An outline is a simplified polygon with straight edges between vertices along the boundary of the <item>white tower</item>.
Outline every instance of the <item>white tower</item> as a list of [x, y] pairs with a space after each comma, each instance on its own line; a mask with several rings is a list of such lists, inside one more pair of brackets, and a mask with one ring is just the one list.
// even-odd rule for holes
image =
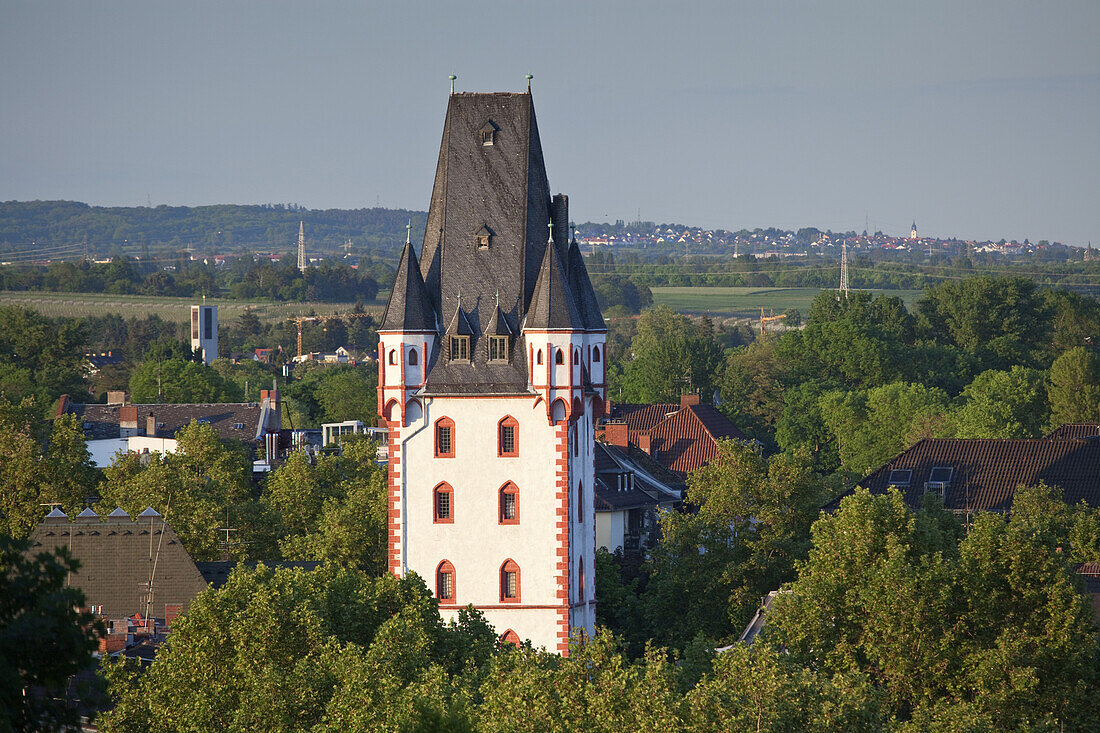
[[196, 351], [201, 351], [204, 363], [208, 365], [218, 356], [218, 329], [217, 306], [209, 306], [204, 304], [191, 306], [191, 348]]
[[594, 631], [594, 425], [604, 410], [604, 323], [577, 244], [567, 237], [568, 203], [564, 195], [550, 196], [530, 92], [519, 94], [451, 94], [421, 257], [407, 241], [380, 329], [378, 403], [389, 430], [389, 570], [398, 575], [417, 572], [439, 598], [442, 615], [450, 619], [469, 603], [482, 611], [504, 639], [567, 653], [571, 633]]
[[307, 265], [305, 250], [304, 222], [300, 220], [300, 227], [298, 237], [297, 260], [298, 269], [303, 273], [306, 271]]
[[917, 227], [914, 220], [912, 224], [911, 228], [910, 237], [909, 235], [910, 240], [916, 240], [918, 237]]

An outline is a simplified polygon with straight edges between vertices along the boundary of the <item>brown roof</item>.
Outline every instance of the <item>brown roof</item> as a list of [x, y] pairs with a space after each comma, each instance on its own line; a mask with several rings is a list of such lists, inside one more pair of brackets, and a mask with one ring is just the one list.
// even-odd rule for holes
[[860, 484], [874, 492], [885, 492], [891, 484], [899, 486], [910, 505], [916, 507], [927, 490], [940, 490], [939, 481], [946, 480], [942, 487], [945, 507], [955, 510], [1006, 512], [1010, 507], [1015, 490], [1021, 486], [1032, 486], [1041, 482], [1061, 488], [1066, 502], [1072, 504], [1083, 501], [1094, 507], [1100, 506], [1100, 438], [1059, 440], [927, 439], [920, 441], [865, 478]]
[[678, 474], [685, 475], [703, 466], [718, 454], [717, 441], [721, 439], [745, 439], [744, 435], [721, 413], [709, 405], [688, 405], [662, 420], [649, 431], [651, 442], [650, 454], [660, 463]]
[[223, 439], [235, 439], [247, 442], [255, 442], [263, 410], [262, 403], [158, 404], [113, 405], [101, 404], [79, 404], [68, 402], [63, 412], [76, 415], [82, 420], [86, 436], [90, 439], [120, 438], [120, 410], [130, 408], [136, 408], [138, 434], [145, 435], [148, 415], [152, 414], [157, 424], [156, 437], [173, 437], [177, 431], [186, 426], [193, 420], [209, 423]]
[[[71, 584], [83, 591], [87, 605], [109, 619], [127, 617], [139, 612], [157, 617], [167, 616], [165, 605], [180, 604], [185, 612], [190, 602], [207, 585], [173, 530], [159, 514], [139, 516], [136, 521], [119, 510], [104, 518], [87, 510], [72, 521], [59, 511], [53, 512], [31, 533], [29, 555], [66, 546], [80, 563], [79, 570], [71, 575]], [[147, 594], [152, 579], [152, 602], [147, 607]]]
[[1100, 424], [1092, 423], [1080, 423], [1076, 424], [1064, 424], [1055, 429], [1045, 437], [1049, 440], [1058, 440], [1082, 438], [1100, 436]]

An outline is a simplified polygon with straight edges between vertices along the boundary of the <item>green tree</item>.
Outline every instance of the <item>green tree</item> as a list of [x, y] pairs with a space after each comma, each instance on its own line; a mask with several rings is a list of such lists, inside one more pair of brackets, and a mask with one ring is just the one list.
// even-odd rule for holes
[[637, 330], [631, 345], [632, 358], [625, 360], [619, 388], [625, 402], [677, 402], [683, 394], [698, 394], [709, 400], [716, 386], [715, 380], [722, 358], [722, 351], [714, 339], [713, 325], [707, 319], [698, 324], [662, 305], [644, 313], [638, 321]]
[[1050, 403], [1050, 428], [1069, 423], [1096, 422], [1100, 419], [1100, 357], [1093, 351], [1079, 346], [1067, 350], [1052, 363], [1049, 373], [1047, 391]]
[[[67, 585], [66, 576], [80, 566], [63, 547], [51, 553], [40, 552], [30, 557], [27, 543], [0, 533], [0, 729], [7, 731], [49, 731], [74, 729], [79, 723], [79, 715], [71, 697], [70, 682], [73, 675], [93, 668], [97, 637], [105, 631], [89, 612], [77, 610], [85, 603], [82, 592]], [[94, 683], [76, 693], [89, 705], [95, 703], [97, 690]]]
[[989, 370], [978, 375], [962, 393], [963, 404], [953, 415], [956, 436], [962, 438], [1028, 438], [1040, 436], [1048, 423], [1049, 410], [1043, 372], [1014, 365], [1009, 371]]
[[202, 364], [173, 358], [163, 361], [146, 360], [132, 372], [129, 384], [132, 400], [136, 403], [200, 403], [239, 402], [242, 398], [241, 390], [234, 384], [226, 380], [213, 369]]

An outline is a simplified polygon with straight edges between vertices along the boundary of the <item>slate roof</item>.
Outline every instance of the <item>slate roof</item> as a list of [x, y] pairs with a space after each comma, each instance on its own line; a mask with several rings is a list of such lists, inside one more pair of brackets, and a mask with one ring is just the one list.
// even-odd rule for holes
[[379, 330], [433, 331], [437, 329], [437, 319], [421, 274], [418, 260], [411, 244], [407, 242], [404, 248], [390, 296]]
[[[681, 501], [684, 487], [680, 480], [643, 452], [636, 449], [625, 450], [617, 446], [597, 441], [594, 454], [595, 482], [594, 496], [596, 512], [619, 511], [646, 507], [669, 506]], [[620, 475], [626, 476], [633, 475], [633, 482], [619, 480]]]
[[[532, 100], [529, 93], [458, 93], [449, 98], [425, 233], [418, 264], [425, 291], [421, 294], [411, 270], [416, 258], [409, 246], [396, 278], [384, 328], [399, 328], [399, 320], [421, 324], [437, 320], [471, 331], [471, 361], [450, 362], [446, 348], [436, 349], [429, 359], [425, 394], [515, 394], [528, 392], [525, 349], [512, 347], [510, 361], [489, 363], [486, 333], [499, 332], [502, 317], [513, 335], [533, 324], [567, 324], [561, 327], [582, 330], [595, 323], [602, 331], [604, 322], [593, 297], [584, 292], [583, 260], [568, 264], [567, 201], [561, 194], [551, 198]], [[490, 233], [489, 247], [478, 246], [478, 234]], [[481, 131], [493, 129], [492, 143], [487, 145]]]
[[[138, 434], [145, 435], [147, 417], [151, 412], [157, 421], [157, 437], [173, 437], [178, 430], [186, 426], [193, 420], [207, 421], [223, 439], [235, 439], [250, 443], [255, 441], [261, 419], [262, 403], [213, 403], [209, 404], [140, 404], [128, 406], [137, 408]], [[83, 422], [85, 435], [89, 439], [120, 438], [120, 405], [92, 404], [82, 404], [67, 402], [63, 410], [64, 414], [74, 414]], [[236, 424], [244, 425], [237, 429]]]
[[[907, 487], [900, 487], [909, 505], [919, 507], [934, 467], [953, 468], [949, 484], [944, 491], [944, 506], [950, 510], [1006, 512], [1010, 509], [1015, 490], [1021, 486], [1031, 486], [1041, 482], [1061, 488], [1066, 502], [1072, 504], [1084, 501], [1091, 506], [1100, 508], [1100, 438], [1082, 439], [1037, 439], [1015, 440], [975, 439], [926, 439], [920, 441], [862, 480], [859, 485], [878, 493], [886, 492], [891, 483], [891, 471], [912, 471]], [[896, 474], [895, 483], [904, 477]]]
[[[238, 564], [242, 564], [235, 561], [205, 561], [194, 563], [205, 582], [215, 589], [223, 587], [227, 581], [229, 576]], [[247, 562], [243, 563], [246, 567], [253, 569], [262, 563], [271, 568], [282, 568], [301, 569], [311, 571], [319, 567], [322, 563], [318, 561], [277, 561], [275, 562]]]
[[[102, 615], [109, 618], [122, 618], [138, 613], [164, 618], [166, 604], [180, 604], [185, 612], [194, 597], [207, 585], [171, 527], [158, 515], [133, 521], [126, 515], [112, 515], [102, 519], [94, 514], [71, 521], [65, 516], [45, 518], [31, 533], [28, 554], [32, 555], [59, 547], [69, 547], [74, 558], [80, 561], [80, 569], [71, 575], [71, 584], [84, 592], [87, 606], [102, 607]], [[147, 608], [146, 598], [151, 577], [153, 581], [152, 605]]]
[[745, 440], [746, 436], [739, 430], [721, 413], [709, 405], [694, 404], [686, 406], [665, 418], [648, 431], [651, 439], [650, 454], [660, 463], [679, 475], [685, 475], [703, 466], [718, 454], [717, 441], [721, 439]]

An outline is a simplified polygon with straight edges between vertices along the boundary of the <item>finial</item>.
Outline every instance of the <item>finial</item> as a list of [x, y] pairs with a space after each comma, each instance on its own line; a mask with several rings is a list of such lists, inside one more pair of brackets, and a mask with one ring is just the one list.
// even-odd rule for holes
[[531, 90], [531, 80], [533, 79], [533, 75], [529, 73], [525, 75], [525, 77], [527, 81], [527, 90], [529, 94]]
[[457, 294], [458, 309], [461, 310], [461, 291], [462, 290], [458, 289]]
[[553, 220], [551, 219], [548, 224], [549, 230], [549, 240], [552, 241], [553, 239], [553, 226], [554, 228]]
[[407, 232], [406, 237], [406, 245], [410, 244], [411, 236], [411, 218], [406, 227]]
[[457, 78], [457, 76], [453, 74], [449, 75], [450, 85], [450, 94], [455, 94], [454, 83]]
[[499, 308], [499, 287], [496, 291], [495, 296], [495, 300], [497, 308]]
[[571, 221], [569, 225], [571, 232], [571, 237], [574, 241], [576, 238], [576, 226], [575, 221]]

